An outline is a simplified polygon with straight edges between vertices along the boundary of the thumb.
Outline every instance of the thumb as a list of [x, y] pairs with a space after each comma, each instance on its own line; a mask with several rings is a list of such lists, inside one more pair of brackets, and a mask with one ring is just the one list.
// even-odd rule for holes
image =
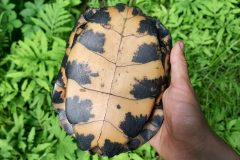
[[171, 84], [175, 85], [182, 84], [184, 81], [185, 83], [189, 81], [187, 66], [187, 64], [184, 56], [183, 49], [184, 51], [184, 46], [183, 42], [177, 42], [172, 49], [170, 56], [171, 70]]

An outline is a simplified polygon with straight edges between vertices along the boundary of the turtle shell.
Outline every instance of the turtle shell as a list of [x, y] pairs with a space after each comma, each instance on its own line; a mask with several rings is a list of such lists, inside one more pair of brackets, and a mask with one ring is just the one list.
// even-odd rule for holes
[[71, 33], [66, 49], [66, 53], [63, 59], [61, 67], [54, 86], [52, 100], [55, 108], [59, 115], [60, 121], [62, 126], [66, 132], [74, 136], [80, 149], [111, 157], [120, 153], [135, 149], [146, 142], [157, 133], [163, 121], [162, 99], [162, 93], [166, 88], [168, 83], [169, 67], [169, 56], [171, 48], [171, 41], [170, 34], [161, 23], [153, 18], [146, 16], [137, 8], [133, 8], [123, 4], [117, 4], [116, 6], [99, 8], [100, 9], [90, 9], [81, 15]]

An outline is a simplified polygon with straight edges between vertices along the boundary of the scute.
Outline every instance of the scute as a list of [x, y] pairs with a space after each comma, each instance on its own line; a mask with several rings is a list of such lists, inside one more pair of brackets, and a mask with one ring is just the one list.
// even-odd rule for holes
[[161, 82], [160, 78], [152, 79], [143, 78], [145, 79], [141, 80], [135, 79], [136, 83], [133, 85], [133, 89], [129, 92], [137, 99], [141, 99], [149, 98], [156, 98], [160, 93]]
[[129, 150], [125, 147], [124, 146], [123, 144], [116, 142], [111, 142], [111, 140], [107, 139], [106, 139], [103, 147], [102, 148], [103, 152], [108, 156], [111, 157], [115, 155], [119, 154], [123, 152], [127, 151]]
[[73, 60], [72, 62], [68, 62], [67, 66], [67, 70], [66, 71], [67, 77], [68, 79], [72, 79], [74, 80], [80, 85], [90, 84], [91, 82], [91, 77], [97, 77], [100, 75], [96, 72], [92, 72], [89, 67], [88, 63], [80, 63], [76, 61], [78, 60]]
[[120, 3], [115, 6], [116, 8], [119, 12], [123, 12], [125, 9], [125, 5]]
[[104, 51], [103, 47], [105, 42], [105, 35], [102, 33], [96, 32], [95, 34], [94, 32], [91, 28], [90, 30], [87, 30], [83, 32], [79, 39], [79, 42], [84, 45], [84, 46], [90, 50], [95, 51], [93, 52], [103, 53]]
[[135, 116], [130, 112], [129, 112], [125, 114], [125, 120], [120, 123], [120, 127], [126, 135], [132, 138], [134, 138], [142, 129], [144, 125], [147, 120], [147, 115], [143, 116], [145, 115], [140, 114], [139, 116]]
[[77, 124], [81, 122], [85, 122], [89, 121], [90, 118], [94, 117], [94, 113], [93, 115], [92, 112], [91, 113], [93, 103], [92, 102], [90, 99], [86, 99], [80, 100], [78, 96], [73, 96], [75, 97], [68, 97], [66, 100], [66, 109], [67, 117], [70, 123], [73, 124]]
[[171, 39], [170, 34], [162, 24], [158, 20], [144, 15], [140, 9], [136, 8], [131, 8], [124, 4], [118, 4], [115, 6], [87, 10], [79, 19], [75, 25], [71, 33], [68, 41], [64, 58], [55, 83], [52, 98], [53, 105], [59, 115], [61, 125], [67, 133], [74, 136], [80, 149], [111, 157], [120, 153], [135, 149], [146, 142], [157, 133], [162, 124], [163, 119], [162, 95], [168, 84], [168, 79], [170, 66], [169, 61], [169, 56], [171, 49]]
[[[159, 51], [158, 39], [156, 37], [152, 36], [144, 35], [146, 36], [137, 37], [134, 35], [135, 36], [131, 36], [123, 37], [122, 43], [120, 47], [119, 52], [118, 58], [117, 65], [118, 66], [135, 65], [141, 63], [142, 65], [145, 61], [146, 62], [156, 61], [158, 59], [150, 58], [150, 59], [147, 57], [154, 57], [161, 56], [161, 54]], [[146, 52], [146, 49], [148, 49], [151, 48], [151, 52]], [[144, 57], [140, 57], [143, 55], [142, 52], [145, 52], [146, 55]], [[142, 61], [138, 60], [141, 59]]]
[[110, 19], [109, 12], [106, 11], [106, 8], [102, 8], [98, 9], [90, 10], [84, 14], [85, 19], [89, 22], [97, 23], [102, 24], [107, 24]]
[[134, 55], [132, 59], [132, 61], [138, 63], [143, 63], [141, 64], [147, 63], [153, 61], [159, 60], [160, 58], [160, 53], [158, 51], [158, 45], [153, 43], [149, 44], [143, 43], [145, 44], [143, 44], [139, 47], [138, 51], [134, 53]]
[[77, 134], [76, 136], [76, 140], [80, 149], [84, 150], [88, 150], [91, 149], [91, 143], [94, 138], [94, 135], [93, 134], [89, 134], [85, 136], [86, 135], [80, 134], [81, 135]]
[[153, 35], [157, 36], [158, 32], [157, 33], [156, 22], [154, 19], [147, 17], [147, 18], [140, 21], [140, 25], [137, 31], [138, 32], [144, 34], [144, 33], [149, 35]]

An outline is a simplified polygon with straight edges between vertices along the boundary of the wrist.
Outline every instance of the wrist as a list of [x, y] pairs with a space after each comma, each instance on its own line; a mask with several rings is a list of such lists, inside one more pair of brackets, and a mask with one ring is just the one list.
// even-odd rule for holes
[[204, 139], [205, 146], [200, 153], [199, 156], [201, 160], [236, 160], [240, 160], [240, 158], [234, 150], [229, 146], [221, 139], [214, 133], [209, 129], [209, 133], [206, 136], [205, 141]]

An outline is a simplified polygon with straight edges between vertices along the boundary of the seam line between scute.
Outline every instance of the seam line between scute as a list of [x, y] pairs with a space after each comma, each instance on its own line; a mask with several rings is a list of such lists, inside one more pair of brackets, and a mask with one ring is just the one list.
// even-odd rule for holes
[[[115, 74], [117, 67], [115, 64], [115, 68], [112, 81], [110, 89], [110, 93], [108, 98], [106, 111], [104, 117], [104, 121], [107, 113], [108, 107], [108, 105], [109, 101], [112, 87], [113, 79], [114, 81]], [[118, 50], [117, 55], [116, 62], [117, 62], [120, 49], [122, 42], [123, 36], [121, 35], [121, 37]], [[97, 145], [99, 146], [98, 142], [101, 136], [103, 127], [104, 126], [104, 122], [103, 122], [100, 134], [97, 141]], [[122, 35], [123, 34], [125, 27], [125, 23], [126, 25], [127, 18], [125, 18], [124, 21], [123, 28], [121, 33]], [[128, 15], [129, 8], [128, 10], [127, 8], [127, 12], [126, 15]]]

